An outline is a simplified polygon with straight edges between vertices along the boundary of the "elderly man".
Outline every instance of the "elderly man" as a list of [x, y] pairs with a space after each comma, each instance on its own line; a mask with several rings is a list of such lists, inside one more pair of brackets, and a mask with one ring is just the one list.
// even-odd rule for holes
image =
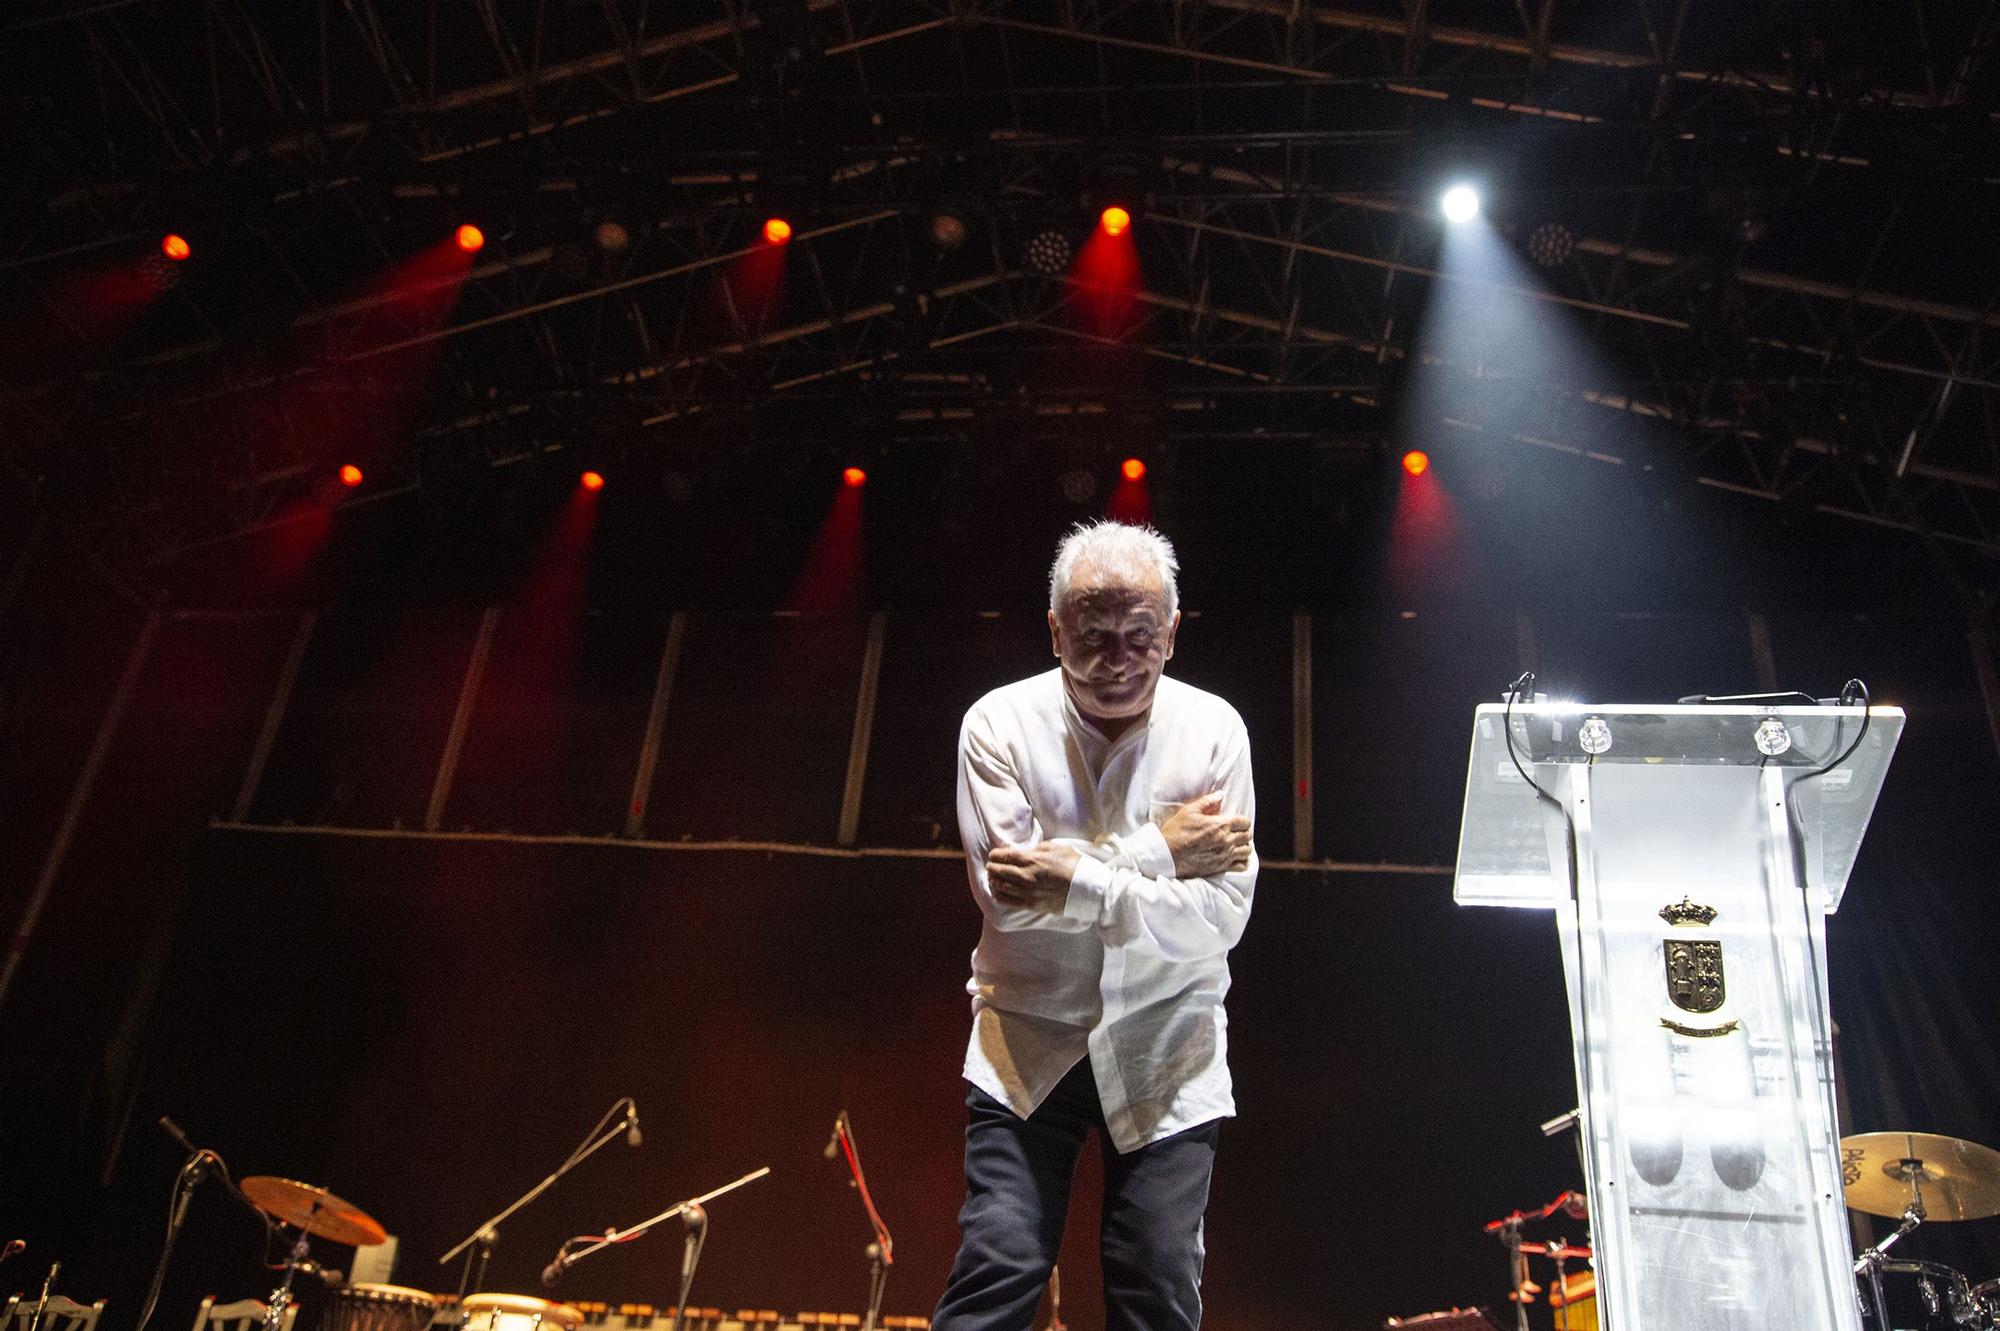
[[1247, 923], [1257, 866], [1250, 831], [1254, 805], [1246, 729], [1229, 703], [1162, 675], [1180, 625], [1172, 546], [1152, 529], [1107, 522], [1079, 528], [1062, 543], [1050, 577], [1049, 625], [1059, 668], [994, 690], [969, 709], [960, 738], [958, 814], [973, 896], [985, 918], [969, 984], [975, 1021], [963, 1073], [970, 1085], [961, 1247], [933, 1322], [934, 1331], [1025, 1331], [1059, 1253], [1075, 1162], [1092, 1128], [1105, 1148], [1101, 1251], [1109, 1331], [1193, 1331], [1201, 1317], [1202, 1224], [1220, 1121], [1235, 1112], [1225, 1056], [1227, 957]]

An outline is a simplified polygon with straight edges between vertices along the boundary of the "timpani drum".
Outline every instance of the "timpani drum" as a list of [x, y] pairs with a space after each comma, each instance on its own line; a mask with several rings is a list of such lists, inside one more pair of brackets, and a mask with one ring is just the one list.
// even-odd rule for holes
[[462, 1304], [465, 1315], [462, 1331], [576, 1331], [583, 1323], [583, 1314], [576, 1307], [529, 1296], [494, 1293], [467, 1295]]
[[427, 1292], [407, 1287], [362, 1282], [348, 1285], [335, 1293], [323, 1319], [324, 1331], [425, 1331], [440, 1305], [440, 1300]]

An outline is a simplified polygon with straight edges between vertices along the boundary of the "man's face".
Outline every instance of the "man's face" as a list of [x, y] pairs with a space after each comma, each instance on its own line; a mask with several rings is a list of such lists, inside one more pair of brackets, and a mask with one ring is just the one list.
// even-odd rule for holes
[[1110, 574], [1082, 564], [1073, 572], [1069, 593], [1060, 613], [1049, 613], [1053, 648], [1076, 706], [1087, 718], [1119, 721], [1143, 715], [1149, 707], [1165, 664], [1171, 656], [1180, 613], [1167, 614], [1163, 587], [1155, 577], [1136, 582], [1128, 575]]

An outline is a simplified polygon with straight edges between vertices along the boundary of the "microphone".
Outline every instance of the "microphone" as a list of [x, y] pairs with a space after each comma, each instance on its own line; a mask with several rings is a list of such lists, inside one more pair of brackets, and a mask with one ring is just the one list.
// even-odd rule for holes
[[842, 1111], [841, 1116], [837, 1117], [827, 1143], [822, 1152], [824, 1158], [831, 1160], [835, 1158], [838, 1152], [842, 1123], [846, 1111]]
[[1587, 1219], [1588, 1203], [1585, 1195], [1572, 1190], [1565, 1193], [1562, 1203], [1562, 1208], [1569, 1217], [1576, 1220]]
[[345, 1273], [340, 1269], [327, 1267], [312, 1261], [301, 1261], [295, 1268], [297, 1274], [316, 1279], [327, 1288], [338, 1288], [346, 1283]]
[[27, 1246], [24, 1240], [16, 1238], [7, 1242], [4, 1247], [0, 1249], [0, 1262], [3, 1262], [23, 1252]]
[[627, 1123], [626, 1140], [628, 1147], [637, 1148], [642, 1144], [643, 1140], [639, 1119], [639, 1112], [635, 1100], [627, 1099]]
[[168, 1116], [162, 1116], [157, 1123], [171, 1139], [190, 1155], [199, 1154], [198, 1148], [193, 1145], [179, 1125]]
[[566, 1273], [570, 1263], [566, 1245], [550, 1263], [543, 1268], [540, 1278], [544, 1287], [553, 1288]]
[[1580, 1109], [1573, 1109], [1541, 1124], [1539, 1129], [1545, 1137], [1554, 1137], [1567, 1130], [1580, 1124]]
[[690, 1203], [683, 1210], [683, 1219], [686, 1227], [681, 1278], [683, 1293], [690, 1286], [696, 1265], [705, 1240], [707, 1217], [705, 1210], [697, 1204]]

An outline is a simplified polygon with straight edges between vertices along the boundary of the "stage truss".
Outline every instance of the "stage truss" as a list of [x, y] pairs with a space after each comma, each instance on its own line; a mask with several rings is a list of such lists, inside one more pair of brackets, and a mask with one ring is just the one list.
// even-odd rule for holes
[[[1439, 262], [1432, 190], [1447, 167], [1471, 160], [1495, 183], [1494, 222], [1519, 245], [1539, 226], [1552, 241], [1533, 299], [1594, 338], [1603, 372], [1596, 379], [1490, 385], [1506, 412], [1439, 423], [1810, 509], [1918, 533], [1975, 592], [2000, 544], [2000, 271], [1994, 264], [1996, 5], [1401, 0], [1397, 3], [638, 3], [326, 0], [291, 23], [243, 0], [71, 0], [15, 8], [0, 53], [22, 111], [6, 146], [5, 302], [62, 327], [69, 281], [88, 265], [145, 255], [165, 228], [190, 228], [202, 250], [133, 331], [54, 367], [32, 357], [8, 370], [6, 459], [70, 529], [116, 566], [142, 568], [275, 520], [325, 483], [324, 417], [398, 391], [388, 365], [435, 356], [406, 447], [370, 475], [378, 496], [568, 449], [623, 456], [687, 447], [719, 413], [782, 436], [916, 448], [943, 441], [1036, 440], [1135, 412], [1159, 439], [1305, 440], [1334, 451], [1385, 447], [1417, 347], [1411, 335]], [[1028, 240], [1050, 230], [1080, 244], [1101, 202], [1135, 200], [1144, 282], [1114, 327], [1092, 322], [1089, 293], [1024, 261]], [[446, 319], [398, 324], [366, 282], [461, 216], [479, 216], [491, 237]], [[747, 309], [718, 278], [754, 251], [768, 210], [795, 219], [782, 298]], [[1022, 368], [1098, 341], [1144, 348], [1144, 391], [1024, 374]], [[939, 249], [932, 220], [948, 209], [966, 225], [963, 245]]]

